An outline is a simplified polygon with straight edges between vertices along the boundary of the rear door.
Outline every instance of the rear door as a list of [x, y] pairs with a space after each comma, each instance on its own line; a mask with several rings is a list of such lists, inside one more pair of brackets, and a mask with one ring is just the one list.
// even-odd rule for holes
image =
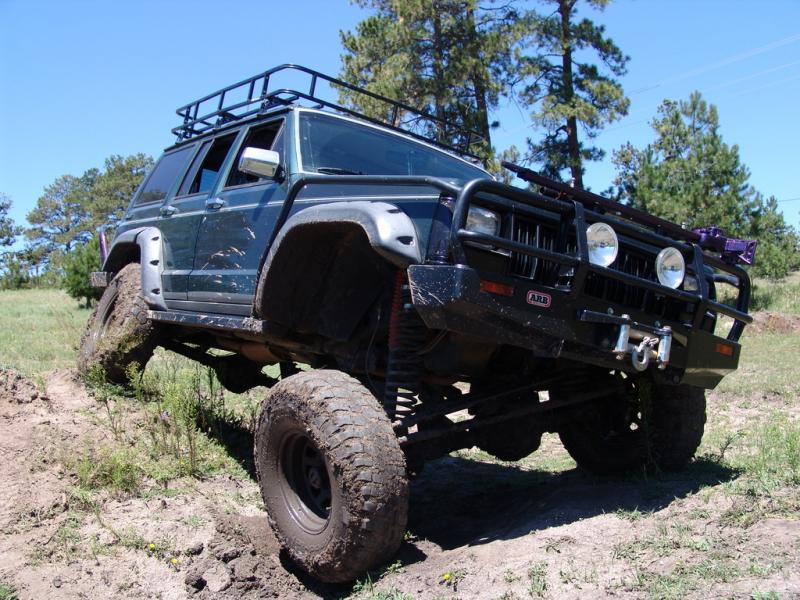
[[277, 150], [284, 162], [283, 118], [252, 126], [248, 129], [231, 164], [225, 181], [215, 195], [208, 200], [205, 214], [198, 233], [193, 270], [189, 281], [188, 298], [191, 303], [199, 303], [192, 308], [213, 312], [247, 315], [251, 312], [258, 269], [286, 195], [286, 185], [273, 180], [259, 178], [237, 171], [238, 159], [245, 147], [254, 147]]
[[168, 199], [161, 207], [158, 225], [162, 233], [164, 256], [164, 263], [162, 275], [162, 284], [164, 288], [164, 297], [168, 305], [175, 308], [184, 308], [178, 302], [187, 300], [187, 282], [193, 266], [195, 245], [199, 227], [205, 213], [206, 201], [216, 185], [218, 178], [237, 136], [235, 132], [204, 141], [200, 146], [174, 197]]

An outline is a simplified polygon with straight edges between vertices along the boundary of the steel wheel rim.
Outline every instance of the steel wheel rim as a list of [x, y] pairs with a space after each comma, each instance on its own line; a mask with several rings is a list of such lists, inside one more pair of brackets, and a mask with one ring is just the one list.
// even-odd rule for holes
[[280, 477], [279, 483], [285, 504], [293, 520], [309, 534], [317, 534], [326, 528], [330, 518], [332, 499], [332, 492], [327, 463], [311, 439], [304, 433], [293, 431], [286, 434], [280, 442], [278, 457]]

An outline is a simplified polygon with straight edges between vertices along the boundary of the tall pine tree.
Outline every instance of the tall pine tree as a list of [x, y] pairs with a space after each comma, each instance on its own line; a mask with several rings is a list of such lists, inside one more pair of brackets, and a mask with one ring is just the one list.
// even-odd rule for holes
[[[523, 58], [520, 70], [521, 88], [518, 95], [522, 103], [530, 108], [532, 121], [544, 131], [543, 138], [528, 138], [528, 160], [536, 163], [544, 174], [561, 180], [567, 171], [577, 187], [583, 187], [584, 162], [603, 159], [604, 153], [600, 148], [588, 145], [581, 140], [581, 134], [591, 141], [604, 126], [627, 114], [629, 103], [617, 78], [625, 74], [628, 59], [606, 34], [603, 27], [586, 18], [578, 19], [576, 12], [578, 0], [541, 0], [553, 12], [535, 17], [535, 31], [529, 41], [536, 52]], [[585, 6], [600, 10], [606, 7], [610, 0], [582, 0]]]

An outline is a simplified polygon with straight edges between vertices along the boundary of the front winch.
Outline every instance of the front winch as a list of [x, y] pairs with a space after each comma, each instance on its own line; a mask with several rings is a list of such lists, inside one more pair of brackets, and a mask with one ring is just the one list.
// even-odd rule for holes
[[[639, 372], [646, 370], [652, 358], [656, 361], [659, 369], [664, 370], [669, 362], [672, 338], [672, 332], [670, 327], [666, 326], [654, 332], [646, 332], [632, 327], [629, 321], [621, 324], [614, 350], [618, 360], [623, 360], [626, 354], [630, 354], [632, 366]], [[620, 319], [630, 320], [629, 315], [622, 315]], [[632, 340], [639, 341], [638, 345], [630, 341]]]
[[611, 324], [619, 326], [619, 331], [612, 351], [618, 360], [622, 360], [629, 355], [634, 369], [641, 372], [647, 369], [651, 361], [655, 362], [660, 370], [664, 370], [669, 365], [673, 333], [670, 326], [656, 327], [634, 322], [629, 315], [625, 314], [618, 316], [585, 310], [580, 315], [580, 321], [603, 324]]

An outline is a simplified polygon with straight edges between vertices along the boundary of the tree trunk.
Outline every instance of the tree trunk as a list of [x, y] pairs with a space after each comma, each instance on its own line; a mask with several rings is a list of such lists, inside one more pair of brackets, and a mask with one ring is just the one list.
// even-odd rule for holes
[[[477, 112], [476, 117], [476, 129], [483, 137], [487, 146], [491, 147], [489, 120], [487, 101], [487, 87], [485, 79], [485, 69], [482, 69], [482, 65], [476, 63], [472, 69], [471, 76], [473, 84], [476, 107]], [[479, 45], [475, 23], [474, 6], [469, 5], [466, 11], [468, 43], [473, 55], [479, 52]]]
[[[559, 13], [561, 17], [562, 69], [562, 80], [564, 88], [564, 99], [566, 104], [571, 105], [574, 97], [574, 91], [572, 65], [572, 42], [570, 34], [570, 19], [575, 0], [559, 0]], [[567, 143], [571, 174], [576, 187], [583, 188], [582, 175], [582, 165], [577, 128], [577, 119], [573, 116], [569, 116], [566, 123]]]
[[[443, 82], [444, 80], [444, 67], [445, 61], [440, 8], [437, 2], [434, 2], [432, 7], [433, 11], [432, 15], [433, 37], [433, 61], [432, 68], [434, 76], [434, 104], [436, 116], [444, 122], [445, 116], [445, 94]], [[440, 142], [447, 142], [447, 133], [443, 122], [437, 122], [437, 137]]]

